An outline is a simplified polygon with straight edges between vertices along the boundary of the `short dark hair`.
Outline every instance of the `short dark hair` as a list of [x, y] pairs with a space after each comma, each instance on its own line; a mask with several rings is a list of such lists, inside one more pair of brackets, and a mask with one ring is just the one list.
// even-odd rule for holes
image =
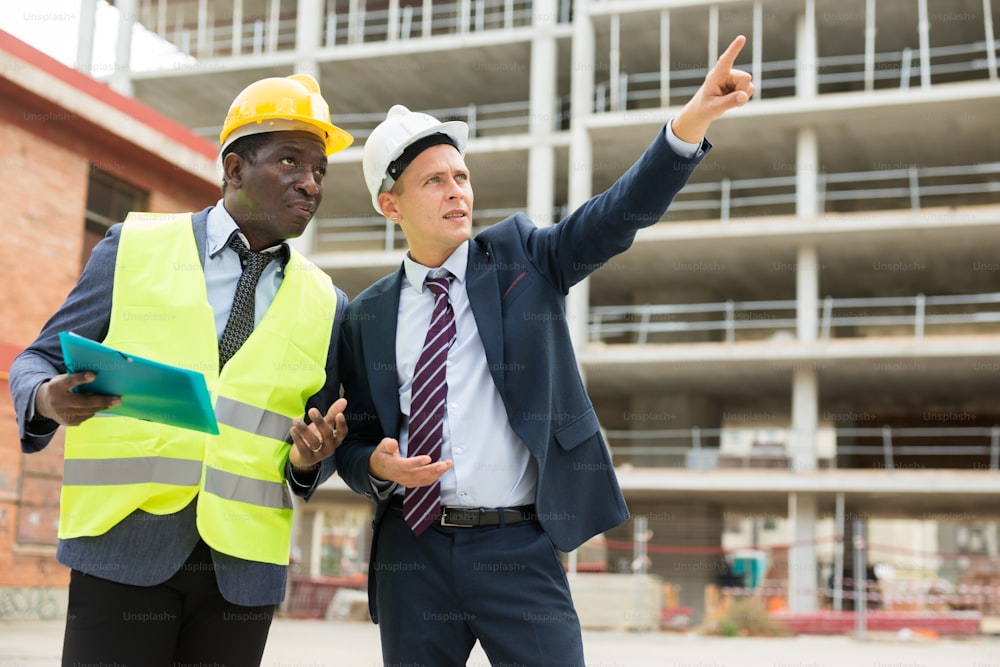
[[[272, 140], [275, 132], [263, 132], [265, 133], [252, 134], [238, 138], [225, 148], [221, 157], [223, 164], [226, 156], [231, 153], [235, 153], [251, 164], [255, 164], [257, 152], [264, 146]], [[226, 186], [225, 177], [223, 175], [222, 190], [225, 194]]]

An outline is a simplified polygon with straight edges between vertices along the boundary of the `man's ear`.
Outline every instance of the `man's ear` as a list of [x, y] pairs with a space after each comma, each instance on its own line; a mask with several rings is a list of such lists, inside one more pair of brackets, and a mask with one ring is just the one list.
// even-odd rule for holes
[[224, 179], [229, 188], [240, 189], [242, 182], [242, 172], [244, 165], [244, 159], [234, 151], [226, 154], [223, 160], [223, 167]]
[[383, 215], [390, 220], [397, 224], [400, 222], [401, 215], [397, 205], [396, 196], [389, 192], [381, 192], [378, 197], [378, 202]]

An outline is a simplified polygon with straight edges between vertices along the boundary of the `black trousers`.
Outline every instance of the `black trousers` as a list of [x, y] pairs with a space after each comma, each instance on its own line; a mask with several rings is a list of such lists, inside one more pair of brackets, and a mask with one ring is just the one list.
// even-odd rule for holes
[[375, 562], [379, 624], [384, 666], [465, 667], [477, 639], [494, 667], [581, 667], [585, 664], [580, 623], [572, 601], [567, 575], [552, 542], [537, 522], [527, 521], [502, 527], [453, 528], [433, 525], [416, 538], [398, 511], [390, 509], [382, 520]]
[[251, 667], [260, 665], [275, 606], [247, 607], [226, 602], [218, 589], [209, 548], [200, 541], [183, 567], [165, 583], [149, 587], [126, 585], [72, 570], [62, 661], [62, 667], [82, 667], [86, 665], [113, 665], [117, 667]]

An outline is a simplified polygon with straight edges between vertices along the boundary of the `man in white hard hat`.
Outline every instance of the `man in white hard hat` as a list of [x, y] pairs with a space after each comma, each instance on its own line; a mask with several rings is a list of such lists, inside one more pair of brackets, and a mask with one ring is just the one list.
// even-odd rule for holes
[[[307, 75], [263, 79], [247, 86], [233, 102], [219, 140], [223, 199], [196, 214], [130, 214], [123, 224], [115, 224], [97, 246], [70, 296], [11, 367], [10, 382], [25, 453], [46, 448], [59, 426], [67, 426], [57, 559], [72, 569], [62, 664], [143, 666], [218, 665], [249, 667], [260, 663], [273, 614], [286, 589], [292, 515], [290, 491], [306, 499], [334, 470], [333, 452], [346, 433], [336, 351], [347, 300], [326, 275], [285, 242], [302, 234], [320, 205], [328, 156], [352, 143], [350, 135], [333, 125], [316, 81]], [[128, 353], [203, 373], [213, 401], [219, 431], [208, 433], [113, 414], [91, 417], [122, 402], [121, 398], [73, 391], [94, 379], [94, 372], [68, 373], [57, 334], [68, 330]]]
[[656, 224], [710, 146], [703, 137], [712, 120], [747, 102], [754, 90], [748, 74], [732, 68], [745, 40], [741, 35], [726, 50], [692, 99], [613, 186], [553, 226], [540, 228], [519, 213], [471, 238], [473, 193], [463, 156], [468, 132], [464, 123], [445, 123], [395, 105], [366, 142], [363, 167], [374, 208], [402, 228], [410, 248], [400, 270], [371, 286], [351, 303], [343, 332], [341, 364], [351, 432], [336, 453], [339, 472], [352, 489], [377, 501], [369, 580], [370, 612], [380, 628], [385, 665], [464, 666], [477, 639], [494, 665], [584, 665], [580, 626], [557, 549], [567, 552], [629, 517], [593, 407], [580, 378], [564, 313], [564, 298], [569, 288], [631, 244], [637, 229]]

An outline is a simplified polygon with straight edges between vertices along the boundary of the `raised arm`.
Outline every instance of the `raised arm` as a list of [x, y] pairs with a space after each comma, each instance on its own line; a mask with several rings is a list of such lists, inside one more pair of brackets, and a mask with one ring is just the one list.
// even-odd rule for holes
[[746, 37], [741, 35], [736, 37], [709, 72], [700, 88], [682, 109], [673, 122], [671, 127], [678, 138], [689, 143], [700, 143], [704, 137], [711, 122], [720, 117], [729, 110], [745, 105], [754, 92], [754, 86], [749, 73], [733, 68], [735, 61], [746, 42]]

